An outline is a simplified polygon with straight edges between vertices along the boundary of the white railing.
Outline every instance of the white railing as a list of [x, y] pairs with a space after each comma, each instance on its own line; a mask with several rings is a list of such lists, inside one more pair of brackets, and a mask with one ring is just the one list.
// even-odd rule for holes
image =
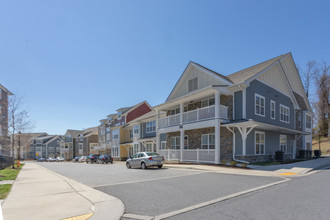
[[159, 126], [160, 128], [165, 127], [172, 126], [180, 124], [180, 115], [178, 114], [176, 115], [174, 115], [162, 118], [159, 119]]
[[163, 156], [164, 156], [165, 160], [168, 161], [179, 161], [180, 159], [180, 150], [169, 149], [167, 150], [158, 150], [158, 153]]
[[[215, 112], [215, 105], [207, 107], [201, 108], [183, 113], [183, 124], [205, 120], [212, 119], [216, 117]], [[176, 114], [171, 116], [165, 117], [159, 119], [158, 124], [159, 128], [169, 127], [172, 126], [179, 125], [180, 123], [180, 114]], [[217, 117], [219, 117], [222, 119], [228, 119], [228, 107], [226, 106], [220, 105], [219, 112]]]
[[[187, 149], [183, 150], [182, 158], [182, 162], [186, 162], [203, 163], [215, 163], [215, 150], [213, 149], [192, 149], [186, 150]], [[166, 150], [158, 150], [158, 153], [164, 157], [166, 161], [180, 161], [181, 159], [181, 154], [180, 150], [175, 150], [170, 149]]]

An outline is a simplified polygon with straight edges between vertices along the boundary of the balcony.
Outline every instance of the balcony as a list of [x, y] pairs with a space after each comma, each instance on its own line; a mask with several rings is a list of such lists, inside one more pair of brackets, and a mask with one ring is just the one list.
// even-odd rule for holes
[[[206, 120], [210, 120], [215, 118], [219, 118], [223, 119], [228, 120], [228, 107], [226, 106], [220, 105], [218, 114], [216, 116], [215, 111], [215, 106], [213, 105], [214, 106], [210, 106], [186, 112], [183, 113], [183, 124], [185, 124], [202, 121]], [[165, 117], [159, 119], [158, 124], [159, 128], [171, 127], [172, 126], [179, 125], [180, 123], [180, 114], [175, 114], [177, 115], [173, 115]]]

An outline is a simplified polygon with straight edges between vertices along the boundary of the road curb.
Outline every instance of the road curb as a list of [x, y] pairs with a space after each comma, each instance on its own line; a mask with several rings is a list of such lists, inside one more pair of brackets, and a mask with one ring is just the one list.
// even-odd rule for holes
[[[44, 167], [37, 165], [40, 167], [57, 176], [62, 179], [77, 193], [89, 201], [94, 205], [89, 208], [93, 214], [89, 219], [93, 220], [105, 219], [116, 220], [120, 219], [124, 213], [125, 207], [122, 201], [117, 198], [107, 194], [88, 186], [78, 182], [70, 178], [63, 176]], [[81, 214], [86, 214], [85, 212]]]

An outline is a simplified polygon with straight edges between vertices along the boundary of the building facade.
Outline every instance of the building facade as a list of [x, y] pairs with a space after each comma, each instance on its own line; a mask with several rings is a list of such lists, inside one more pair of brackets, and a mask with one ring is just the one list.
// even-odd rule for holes
[[[175, 160], [202, 163], [213, 163], [218, 164], [222, 161], [229, 161], [233, 160], [247, 162], [274, 160], [275, 151], [282, 151], [286, 159], [295, 158], [300, 150], [306, 150], [311, 149], [311, 122], [312, 110], [303, 89], [301, 81], [291, 54], [288, 53], [232, 74], [224, 76], [194, 62], [190, 62], [170, 94], [165, 103], [155, 106], [157, 125], [157, 151], [169, 160]], [[300, 119], [300, 127], [296, 126]], [[304, 121], [308, 121], [307, 125]]]
[[8, 135], [8, 106], [9, 96], [14, 95], [9, 90], [2, 85], [0, 83], [0, 155], [11, 156], [10, 143], [10, 138]]

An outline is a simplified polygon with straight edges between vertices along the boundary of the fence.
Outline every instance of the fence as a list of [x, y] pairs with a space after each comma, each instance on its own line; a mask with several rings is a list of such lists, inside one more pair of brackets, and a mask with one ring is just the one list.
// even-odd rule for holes
[[4, 156], [0, 155], [0, 170], [1, 170], [8, 167], [13, 165], [14, 163], [14, 159], [12, 157]]
[[[184, 149], [182, 155], [182, 162], [205, 163], [215, 163], [215, 150], [213, 149]], [[159, 150], [158, 153], [166, 158], [165, 159], [165, 160], [170, 161], [179, 161], [181, 158], [181, 154], [180, 150], [166, 149], [168, 150]]]

